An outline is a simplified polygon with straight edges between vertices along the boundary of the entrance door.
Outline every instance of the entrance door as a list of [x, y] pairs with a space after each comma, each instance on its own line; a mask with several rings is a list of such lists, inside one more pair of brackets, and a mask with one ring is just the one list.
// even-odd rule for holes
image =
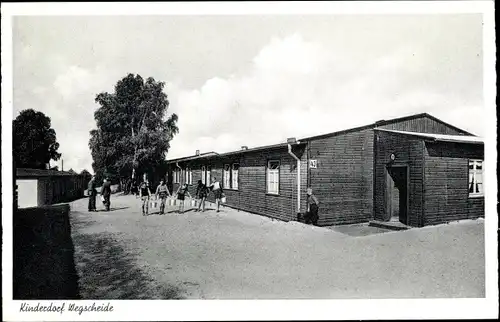
[[386, 221], [398, 221], [404, 224], [407, 224], [408, 207], [408, 166], [391, 166], [387, 168], [386, 203]]

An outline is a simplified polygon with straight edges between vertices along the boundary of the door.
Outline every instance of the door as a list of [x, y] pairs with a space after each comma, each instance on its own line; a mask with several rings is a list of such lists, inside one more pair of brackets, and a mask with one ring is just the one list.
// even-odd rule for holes
[[396, 221], [407, 225], [408, 205], [408, 166], [391, 166], [387, 168], [386, 201], [386, 221]]

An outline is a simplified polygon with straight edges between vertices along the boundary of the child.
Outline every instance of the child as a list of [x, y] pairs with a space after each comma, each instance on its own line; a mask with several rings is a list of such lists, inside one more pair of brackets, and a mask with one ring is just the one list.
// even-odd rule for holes
[[160, 183], [157, 188], [156, 191], [156, 199], [160, 198], [160, 215], [164, 214], [165, 202], [168, 194], [169, 197], [171, 195], [169, 190], [163, 179], [161, 179]]
[[185, 195], [188, 194], [190, 199], [191, 197], [191, 196], [188, 190], [188, 186], [185, 182], [183, 185], [179, 186], [179, 187], [176, 193], [177, 194], [177, 198], [179, 201], [179, 213], [183, 213], [184, 211], [184, 205]]
[[198, 183], [196, 192], [196, 196], [200, 201], [200, 202], [197, 209], [194, 211], [200, 211], [201, 206], [202, 208], [203, 213], [205, 210], [205, 202], [207, 195], [207, 190], [208, 190], [205, 184], [203, 184], [201, 180], [198, 180]]
[[307, 224], [311, 223], [315, 226], [317, 226], [317, 223], [319, 218], [318, 214], [319, 206], [319, 202], [316, 196], [314, 196], [312, 192], [312, 188], [308, 187], [310, 188], [307, 188], [307, 211], [304, 217], [305, 219], [305, 223]]
[[209, 187], [213, 192], [215, 197], [217, 208], [217, 212], [219, 212], [221, 197], [222, 199], [222, 192], [223, 194], [222, 188], [220, 182], [217, 181], [215, 177], [212, 178], [212, 183]]
[[140, 184], [139, 189], [139, 193], [142, 203], [142, 212], [143, 216], [149, 215], [148, 214], [149, 206], [149, 202], [151, 194], [150, 188], [149, 187], [149, 183], [146, 177], [144, 177], [144, 181]]

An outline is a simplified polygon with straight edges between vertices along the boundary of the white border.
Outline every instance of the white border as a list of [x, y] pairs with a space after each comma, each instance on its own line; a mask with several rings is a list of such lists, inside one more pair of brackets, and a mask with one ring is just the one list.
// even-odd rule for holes
[[[498, 269], [496, 230], [498, 223], [496, 208], [497, 183], [496, 178], [496, 93], [494, 7], [493, 1], [466, 1], [400, 2], [389, 1], [385, 2], [316, 2], [216, 3], [58, 3], [2, 4], [2, 196], [2, 218], [3, 232], [2, 273], [4, 278], [2, 298], [4, 316], [7, 321], [73, 320], [78, 321], [105, 320], [239, 320], [256, 320], [391, 319], [442, 319], [491, 318], [498, 317]], [[294, 14], [407, 14], [484, 13], [484, 53], [485, 141], [485, 159], [488, 165], [485, 169], [486, 213], [485, 225], [486, 255], [486, 299], [384, 300], [310, 300], [306, 302], [293, 300], [223, 301], [202, 300], [180, 301], [110, 301], [115, 309], [113, 313], [89, 313], [78, 315], [39, 313], [19, 313], [19, 306], [22, 301], [12, 301], [12, 208], [12, 158], [11, 133], [12, 113], [12, 16], [22, 15], [131, 15], [158, 14], [179, 15]], [[39, 301], [27, 302], [36, 305]], [[48, 305], [51, 301], [40, 301]], [[52, 301], [55, 305], [62, 301]], [[79, 301], [89, 303], [93, 301]]]

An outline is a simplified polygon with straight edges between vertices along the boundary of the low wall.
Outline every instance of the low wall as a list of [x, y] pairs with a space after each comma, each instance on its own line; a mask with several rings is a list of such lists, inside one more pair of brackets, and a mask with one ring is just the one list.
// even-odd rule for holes
[[71, 237], [71, 228], [69, 220], [69, 214], [70, 208], [68, 204], [19, 209], [15, 210], [13, 221], [13, 299], [78, 299], [78, 278], [74, 262], [74, 247]]

